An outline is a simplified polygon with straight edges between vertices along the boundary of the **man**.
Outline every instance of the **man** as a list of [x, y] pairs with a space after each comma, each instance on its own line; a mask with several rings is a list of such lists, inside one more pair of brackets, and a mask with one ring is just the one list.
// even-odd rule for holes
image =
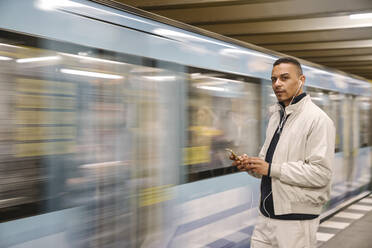
[[253, 176], [261, 177], [260, 215], [251, 239], [251, 248], [271, 247], [288, 248], [316, 247], [316, 233], [319, 223], [319, 215], [325, 202], [329, 199], [330, 191], [330, 181], [332, 173], [332, 166], [334, 155], [335, 130], [332, 120], [318, 107], [312, 102], [310, 96], [303, 92], [302, 88], [305, 81], [301, 66], [298, 61], [292, 58], [286, 57], [278, 59], [274, 64], [271, 77], [273, 90], [279, 103], [270, 108], [271, 115], [266, 132], [266, 139], [258, 157], [249, 157], [245, 154], [238, 157], [233, 163], [239, 170], [246, 171]]

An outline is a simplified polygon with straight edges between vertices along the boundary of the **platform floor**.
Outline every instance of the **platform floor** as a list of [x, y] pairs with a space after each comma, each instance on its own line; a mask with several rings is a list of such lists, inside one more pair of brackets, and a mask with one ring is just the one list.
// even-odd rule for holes
[[[317, 248], [372, 248], [372, 194], [368, 195], [369, 192], [365, 192], [361, 197], [365, 197], [354, 202], [354, 198], [349, 200], [352, 204], [345, 202], [346, 207], [321, 223], [317, 233]], [[250, 238], [255, 226], [252, 225], [244, 227], [237, 232], [223, 237], [207, 245], [198, 246], [196, 247], [211, 248], [250, 248]], [[361, 196], [355, 196], [356, 200]]]
[[327, 220], [321, 223], [317, 234], [318, 244], [319, 248], [372, 248], [372, 195], [370, 195], [358, 201], [339, 212]]

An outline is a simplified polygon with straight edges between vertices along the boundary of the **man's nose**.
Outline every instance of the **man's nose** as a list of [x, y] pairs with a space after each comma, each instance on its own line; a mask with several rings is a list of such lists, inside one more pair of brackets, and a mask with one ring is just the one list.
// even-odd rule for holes
[[276, 87], [274, 88], [282, 86], [282, 83], [279, 78], [274, 82], [273, 86]]

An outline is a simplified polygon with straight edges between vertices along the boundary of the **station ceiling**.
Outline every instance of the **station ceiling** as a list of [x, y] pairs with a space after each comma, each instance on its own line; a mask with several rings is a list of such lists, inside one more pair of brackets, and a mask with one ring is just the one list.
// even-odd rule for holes
[[334, 68], [372, 80], [372, 15], [366, 13], [372, 13], [372, 0], [231, 0], [116, 0], [116, 1], [207, 30], [272, 50], [287, 54], [319, 64]]

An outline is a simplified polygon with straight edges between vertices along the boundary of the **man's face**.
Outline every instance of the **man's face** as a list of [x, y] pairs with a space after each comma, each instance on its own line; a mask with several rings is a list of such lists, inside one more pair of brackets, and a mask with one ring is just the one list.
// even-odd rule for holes
[[[290, 63], [282, 63], [273, 67], [271, 79], [272, 81], [272, 87], [279, 102], [283, 102], [287, 107], [294, 95], [298, 95], [302, 93], [302, 85], [300, 90], [300, 79], [303, 83], [305, 79], [304, 75], [300, 75], [300, 74], [296, 66]], [[297, 90], [297, 94], [296, 93]]]

